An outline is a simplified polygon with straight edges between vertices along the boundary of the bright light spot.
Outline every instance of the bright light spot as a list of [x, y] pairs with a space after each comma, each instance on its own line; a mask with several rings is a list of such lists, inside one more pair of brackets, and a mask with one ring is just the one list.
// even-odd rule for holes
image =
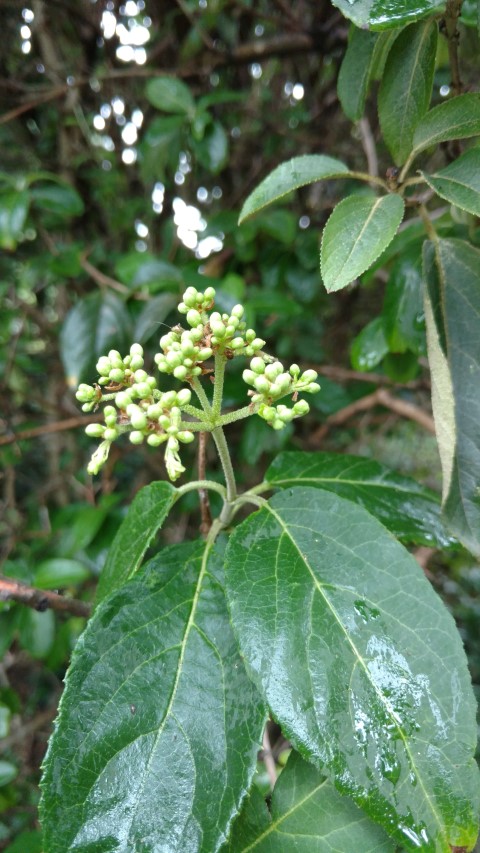
[[153, 203], [152, 206], [153, 211], [158, 214], [159, 214], [162, 212], [163, 208], [163, 204], [161, 204]]
[[304, 95], [304, 88], [302, 84], [298, 83], [296, 83], [293, 87], [292, 92], [292, 96], [295, 100], [299, 100], [303, 99]]
[[104, 119], [108, 119], [111, 115], [112, 111], [110, 104], [106, 104], [106, 103], [101, 105], [100, 110], [100, 114]]
[[148, 16], [145, 16], [143, 19], [143, 25], [148, 28], [151, 27], [152, 23], [152, 19]]
[[264, 26], [260, 24], [257, 24], [254, 31], [256, 36], [259, 37], [263, 35], [264, 31]]
[[249, 67], [249, 72], [251, 76], [255, 79], [259, 79], [262, 75], [262, 68], [260, 64], [258, 63], [252, 63]]
[[27, 54], [29, 54], [31, 50], [31, 42], [29, 41], [23, 41], [21, 47], [22, 53]]
[[208, 197], [208, 192], [206, 188], [204, 187], [199, 187], [197, 191], [197, 199], [199, 202], [203, 202], [207, 201]]
[[69, 75], [66, 79], [66, 82], [68, 86], [73, 86], [75, 83], [75, 78], [73, 75]]
[[122, 153], [122, 160], [125, 164], [130, 165], [136, 162], [137, 157], [137, 153], [135, 149], [129, 148], [125, 148]]
[[145, 48], [139, 47], [134, 49], [134, 59], [137, 65], [141, 65], [145, 64], [147, 59], [147, 54]]
[[109, 9], [110, 6], [113, 10], [113, 3], [107, 3], [107, 11], [103, 11], [101, 22], [101, 27], [105, 39], [110, 39], [115, 35], [117, 20], [114, 14]]
[[36, 66], [36, 69], [38, 73], [43, 74], [45, 71], [45, 67], [42, 63], [38, 63]]
[[113, 0], [108, 0], [108, 1], [106, 4], [106, 9], [109, 11], [113, 11], [114, 9], [115, 4], [114, 4]]
[[100, 131], [104, 130], [105, 126], [105, 121], [101, 115], [95, 115], [93, 121], [93, 125], [96, 130]]
[[135, 243], [135, 247], [138, 252], [145, 252], [148, 248], [146, 243], [142, 240], [137, 240]]
[[219, 85], [220, 79], [220, 78], [218, 74], [219, 73], [213, 72], [210, 76], [209, 80], [212, 87], [216, 87]]
[[113, 151], [115, 150], [115, 146], [114, 142], [112, 138], [108, 136], [103, 136], [105, 137], [101, 137], [101, 141], [100, 143], [106, 151]]
[[150, 34], [147, 28], [138, 24], [134, 24], [129, 30], [121, 23], [116, 26], [116, 33], [122, 45], [128, 45], [141, 46], [148, 42], [150, 38]]
[[136, 128], [140, 128], [142, 125], [144, 116], [142, 111], [137, 108], [133, 110], [132, 115], [132, 122], [135, 126]]
[[208, 0], [198, 0], [198, 4], [201, 9], [206, 9], [208, 4], [207, 1]]
[[294, 86], [293, 82], [287, 81], [284, 86], [284, 92], [287, 96], [291, 96]]
[[212, 195], [214, 199], [219, 199], [221, 198], [223, 194], [222, 189], [218, 186], [214, 186], [212, 191]]
[[446, 84], [445, 84], [440, 87], [440, 94], [442, 97], [446, 97], [449, 95], [450, 91], [450, 86]]
[[111, 103], [113, 110], [116, 115], [123, 115], [125, 108], [125, 104], [122, 98], [117, 96], [112, 99]]
[[204, 259], [214, 252], [220, 251], [223, 247], [223, 241], [215, 236], [209, 236], [199, 241], [195, 253], [197, 258]]
[[100, 82], [95, 77], [88, 82], [92, 91], [97, 92], [99, 92], [101, 88]]
[[134, 60], [135, 56], [135, 52], [133, 48], [129, 45], [122, 45], [116, 49], [116, 55], [118, 59], [124, 62], [130, 62]]
[[123, 140], [126, 145], [131, 146], [137, 141], [138, 135], [136, 126], [132, 122], [128, 122], [123, 129], [121, 135]]
[[125, 116], [121, 115], [115, 117], [115, 121], [118, 126], [122, 127], [126, 124], [126, 120]]
[[310, 224], [310, 218], [305, 215], [299, 218], [299, 227], [302, 229], [307, 229]]
[[112, 169], [112, 165], [110, 161], [106, 160], [103, 160], [101, 165], [103, 170], [105, 171], [109, 171]]
[[135, 230], [139, 238], [145, 238], [149, 235], [149, 230], [147, 226], [142, 222], [140, 220], [136, 220], [135, 223]]
[[174, 211], [174, 222], [177, 226], [177, 236], [186, 247], [192, 249], [196, 249], [198, 242], [198, 237], [196, 232], [205, 230], [206, 223], [198, 209], [191, 205], [188, 205], [181, 199], [177, 197], [173, 200], [172, 206]]
[[145, 8], [145, 4], [144, 0], [137, 0], [137, 7], [139, 11], [143, 11]]
[[124, 13], [126, 16], [135, 17], [138, 13], [140, 11], [138, 6], [135, 0], [127, 0], [124, 9]]
[[185, 182], [185, 177], [183, 173], [179, 171], [178, 170], [175, 174], [174, 179], [175, 183], [180, 186], [181, 185]]
[[160, 182], [156, 182], [153, 189], [151, 198], [154, 206], [161, 206], [162, 208], [165, 194], [165, 186]]
[[20, 34], [23, 40], [29, 40], [31, 37], [31, 30], [29, 26], [25, 25], [22, 25], [20, 29]]
[[25, 8], [22, 11], [22, 17], [24, 21], [28, 24], [28, 23], [32, 23], [34, 19], [34, 13], [31, 9]]

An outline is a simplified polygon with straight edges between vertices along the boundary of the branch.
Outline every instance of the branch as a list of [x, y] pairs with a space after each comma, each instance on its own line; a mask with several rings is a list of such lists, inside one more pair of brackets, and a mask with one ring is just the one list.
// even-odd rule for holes
[[447, 0], [444, 22], [445, 34], [447, 40], [450, 66], [452, 78], [451, 83], [456, 95], [462, 93], [463, 85], [461, 81], [458, 57], [458, 52], [459, 34], [457, 26], [458, 18], [460, 14], [463, 0]]
[[103, 421], [103, 415], [92, 416], [88, 420], [83, 416], [74, 417], [61, 421], [55, 422], [25, 430], [20, 432], [0, 437], [0, 446], [8, 445], [23, 440], [25, 440], [56, 432], [63, 431], [82, 426], [85, 427], [89, 423], [97, 423]]
[[70, 613], [71, 614], [88, 618], [91, 612], [91, 608], [89, 604], [75, 599], [67, 598], [54, 592], [34, 588], [16, 580], [0, 575], [0, 601], [15, 601], [21, 603], [38, 611], [43, 612], [50, 608], [58, 612]]

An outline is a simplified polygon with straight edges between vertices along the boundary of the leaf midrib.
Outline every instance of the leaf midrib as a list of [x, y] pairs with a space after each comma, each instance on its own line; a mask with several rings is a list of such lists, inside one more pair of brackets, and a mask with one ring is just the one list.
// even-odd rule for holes
[[300, 808], [326, 784], [328, 780], [325, 779], [301, 800], [295, 803], [290, 809], [275, 820], [272, 820], [268, 827], [261, 835], [256, 838], [254, 842], [247, 847], [242, 848], [241, 853], [248, 853], [248, 851], [252, 850], [272, 832], [276, 830], [279, 826], [299, 808]]

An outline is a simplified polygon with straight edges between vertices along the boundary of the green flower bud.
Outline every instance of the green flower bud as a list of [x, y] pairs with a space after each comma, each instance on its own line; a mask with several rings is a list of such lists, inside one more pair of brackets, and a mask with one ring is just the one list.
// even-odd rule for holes
[[148, 406], [146, 414], [148, 418], [154, 420], [158, 420], [162, 413], [162, 407], [160, 403], [156, 403]]
[[92, 402], [83, 404], [81, 408], [82, 412], [90, 412], [94, 409], [95, 405], [95, 401]]
[[254, 382], [254, 386], [257, 391], [262, 394], [267, 394], [270, 390], [270, 383], [265, 376], [259, 375], [261, 376], [257, 376]]
[[242, 374], [242, 377], [245, 382], [249, 385], [254, 385], [258, 375], [251, 370], [245, 369]]
[[94, 400], [96, 396], [96, 392], [94, 387], [83, 383], [79, 385], [79, 386], [77, 391], [75, 395], [77, 399], [81, 402], [88, 402]]
[[267, 342], [259, 338], [255, 338], [251, 341], [250, 345], [254, 351], [256, 351], [261, 350], [265, 345], [266, 343]]
[[252, 329], [247, 329], [245, 333], [245, 338], [248, 343], [251, 343], [256, 337], [256, 332]]
[[151, 397], [152, 388], [148, 382], [140, 382], [142, 383], [137, 383], [132, 387], [132, 391], [134, 390], [136, 394], [139, 398], [144, 399]]
[[271, 425], [272, 425], [273, 429], [278, 430], [283, 429], [285, 425], [284, 421], [280, 418], [276, 418]]
[[183, 295], [182, 299], [184, 304], [189, 308], [195, 308], [197, 304], [197, 296], [201, 296], [194, 287], [188, 287]]
[[133, 372], [142, 368], [144, 364], [144, 359], [139, 355], [134, 355], [130, 360], [129, 366]]
[[244, 311], [244, 307], [240, 304], [236, 304], [233, 308], [231, 312], [231, 316], [234, 317], [238, 318], [239, 320], [243, 317]]
[[207, 287], [204, 293], [204, 300], [207, 302], [211, 302], [214, 300], [216, 293], [215, 289], [212, 287]]
[[130, 353], [132, 356], [136, 355], [143, 356], [144, 352], [143, 347], [138, 343], [133, 343], [130, 348]]
[[255, 357], [250, 361], [250, 366], [251, 370], [258, 374], [264, 374], [266, 371], [266, 366], [264, 360], [260, 357]]
[[188, 312], [186, 317], [188, 324], [192, 327], [197, 327], [202, 324], [202, 319], [200, 314], [197, 310], [192, 308]]
[[101, 443], [92, 456], [87, 468], [87, 472], [92, 475], [96, 475], [107, 460], [111, 444], [111, 442], [106, 440]]
[[154, 433], [153, 433], [147, 437], [147, 444], [153, 447], [157, 447], [165, 440], [164, 436]]
[[201, 324], [195, 328], [192, 329], [190, 333], [193, 341], [198, 343], [203, 337], [204, 335], [204, 329], [203, 324]]
[[118, 408], [122, 409], [126, 409], [128, 405], [132, 402], [130, 394], [126, 391], [121, 391], [116, 394], [115, 401]]
[[191, 376], [196, 377], [194, 376], [199, 376], [202, 374], [202, 370], [201, 368], [196, 366], [190, 372]]
[[265, 375], [273, 382], [283, 371], [283, 366], [280, 362], [276, 361], [272, 363], [265, 366]]
[[162, 415], [159, 419], [159, 423], [161, 427], [165, 430], [167, 430], [170, 426], [170, 418], [165, 415]]
[[316, 371], [311, 369], [304, 371], [304, 372], [301, 377], [300, 382], [303, 383], [309, 383], [314, 382], [317, 378], [318, 375]]
[[187, 430], [183, 430], [185, 431], [180, 431], [177, 433], [177, 437], [180, 442], [185, 443], [190, 443], [194, 441], [194, 435], [191, 431]]
[[118, 436], [118, 432], [115, 428], [111, 427], [108, 428], [104, 430], [104, 439], [110, 442], [114, 441], [117, 437]]
[[123, 361], [120, 354], [117, 350], [111, 349], [108, 354], [108, 358], [113, 362], [120, 360], [123, 364]]
[[86, 434], [91, 437], [103, 437], [105, 430], [105, 426], [101, 424], [97, 423], [88, 424], [85, 429]]
[[242, 349], [245, 345], [245, 341], [240, 337], [236, 337], [230, 342], [230, 346], [233, 350]]
[[148, 377], [148, 375], [145, 370], [141, 369], [137, 369], [134, 374], [134, 378], [136, 383], [141, 383], [146, 381]]
[[120, 368], [113, 368], [110, 372], [109, 378], [114, 382], [116, 383], [120, 383], [123, 381], [124, 377], [124, 370]]
[[104, 415], [105, 423], [109, 426], [114, 426], [117, 421], [117, 410], [112, 406], [106, 406], [104, 410]]
[[100, 376], [104, 376], [108, 377], [109, 374], [112, 367], [111, 363], [109, 358], [103, 356], [97, 361], [96, 368]]
[[175, 378], [181, 381], [183, 381], [187, 378], [188, 372], [187, 368], [185, 366], [181, 365], [180, 365], [173, 370], [173, 374]]
[[200, 350], [197, 355], [197, 359], [200, 361], [204, 361], [211, 357], [213, 353], [212, 354], [212, 349], [208, 347], [207, 347], [200, 349]]
[[191, 391], [186, 388], [179, 390], [176, 396], [177, 400], [179, 406], [184, 406], [189, 404], [191, 400]]
[[170, 408], [176, 404], [177, 398], [177, 394], [174, 390], [166, 392], [162, 395], [161, 402], [162, 408]]
[[172, 369], [182, 364], [183, 360], [182, 352], [172, 351], [167, 353], [165, 358], [166, 362]]
[[147, 418], [146, 414], [139, 409], [137, 411], [133, 412], [130, 416], [131, 425], [133, 426], [135, 430], [144, 430], [147, 425]]
[[196, 348], [190, 337], [184, 339], [182, 335], [181, 347], [181, 351], [184, 356], [194, 356]]
[[143, 443], [144, 437], [143, 433], [139, 431], [133, 430], [135, 431], [130, 432], [129, 437], [130, 442], [135, 445], [139, 445]]
[[293, 412], [296, 417], [301, 416], [306, 414], [310, 411], [310, 407], [306, 400], [300, 400], [294, 404], [293, 408]]
[[321, 390], [321, 386], [317, 383], [316, 383], [311, 382], [308, 386], [303, 389], [305, 392], [312, 393], [316, 393]]
[[224, 325], [221, 320], [210, 321], [210, 326], [213, 333], [217, 338], [222, 339], [225, 337], [226, 330]]

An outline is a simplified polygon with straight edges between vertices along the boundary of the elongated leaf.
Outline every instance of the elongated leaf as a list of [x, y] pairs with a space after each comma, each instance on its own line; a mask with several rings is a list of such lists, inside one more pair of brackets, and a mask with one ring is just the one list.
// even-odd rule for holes
[[337, 88], [338, 94], [343, 110], [347, 117], [354, 121], [362, 117], [372, 70], [375, 46], [378, 39], [378, 35], [367, 30], [363, 30], [352, 26], [352, 33], [340, 69]]
[[423, 177], [439, 196], [476, 216], [480, 216], [480, 146], [469, 150], [443, 169], [431, 175], [422, 172]]
[[98, 603], [112, 592], [120, 587], [138, 571], [143, 558], [155, 535], [161, 527], [176, 499], [176, 489], [167, 481], [150, 483], [137, 493], [111, 545], [98, 585], [96, 598]]
[[242, 853], [253, 850], [257, 853], [334, 853], [354, 850], [358, 853], [394, 853], [395, 845], [380, 828], [368, 819], [348, 798], [340, 796], [335, 789], [317, 769], [303, 760], [298, 753], [292, 752], [274, 788], [270, 814], [263, 799], [255, 788], [248, 800], [242, 813], [233, 827], [228, 853]]
[[46, 849], [51, 853], [127, 853], [164, 850], [170, 853], [215, 853], [225, 841], [229, 826], [250, 784], [264, 721], [264, 711], [254, 687], [247, 678], [230, 627], [221, 581], [222, 558], [203, 541], [173, 546], [157, 556], [135, 578], [111, 596], [98, 608], [75, 649], [55, 732], [45, 762], [42, 813]]
[[334, 6], [340, 9], [343, 15], [354, 22], [359, 27], [369, 27], [377, 30], [403, 26], [409, 23], [432, 15], [445, 8], [445, 0], [332, 0]]
[[341, 177], [349, 174], [348, 166], [337, 159], [323, 155], [303, 155], [280, 165], [268, 175], [245, 201], [239, 219], [239, 223], [268, 205], [300, 187], [328, 178]]
[[434, 19], [423, 22], [415, 23], [405, 28], [397, 38], [390, 50], [383, 73], [378, 96], [379, 119], [385, 141], [397, 165], [404, 163], [411, 151], [414, 131], [419, 121], [428, 109], [432, 92], [437, 40], [437, 24]]
[[382, 319], [381, 317], [376, 317], [365, 326], [352, 342], [350, 354], [352, 366], [355, 370], [364, 371], [373, 370], [382, 360], [389, 350], [385, 335]]
[[154, 107], [165, 112], [169, 113], [193, 116], [195, 109], [195, 102], [187, 85], [182, 81], [176, 78], [165, 76], [149, 80], [146, 85], [145, 93], [148, 100]]
[[428, 351], [432, 377], [432, 400], [443, 472], [443, 506], [447, 524], [463, 543], [476, 555], [480, 555], [480, 503], [479, 494], [480, 472], [480, 397], [478, 391], [480, 384], [480, 342], [478, 332], [480, 316], [480, 252], [465, 242], [458, 240], [440, 240], [436, 249], [428, 242], [425, 247], [424, 264], [427, 287], [426, 311]]
[[302, 485], [327, 490], [363, 506], [403, 542], [447, 548], [456, 542], [447, 533], [440, 517], [440, 501], [435, 493], [410, 478], [399, 474], [373, 460], [351, 455], [319, 452], [318, 453], [294, 452], [282, 452], [272, 463], [266, 473], [266, 479], [272, 486], [284, 489]]
[[382, 311], [383, 324], [388, 345], [391, 351], [397, 353], [403, 353], [409, 350], [417, 354], [425, 354], [426, 349], [423, 298], [423, 278], [421, 249], [417, 244], [403, 251], [392, 268], [386, 285], [384, 303]]
[[76, 388], [81, 381], [93, 381], [97, 375], [95, 364], [99, 357], [107, 353], [109, 349], [127, 350], [131, 339], [129, 317], [123, 302], [116, 296], [110, 293], [103, 294], [95, 293], [82, 299], [68, 312], [60, 333], [60, 351], [68, 384], [72, 388]]
[[35, 186], [31, 191], [32, 202], [40, 209], [61, 218], [66, 219], [83, 214], [84, 209], [84, 205], [81, 197], [75, 189], [67, 184], [60, 184], [51, 183], [41, 186]]
[[452, 617], [432, 589], [414, 558], [361, 506], [315, 488], [292, 488], [275, 495], [258, 511], [236, 528], [227, 550], [227, 591], [232, 621], [249, 672], [266, 697], [273, 714], [303, 756], [328, 768], [339, 790], [350, 795], [364, 810], [407, 850], [451, 853], [450, 845], [472, 849], [476, 839], [479, 796], [479, 773], [473, 758], [476, 741], [475, 704], [464, 651]]
[[148, 340], [154, 335], [161, 337], [165, 331], [165, 320], [169, 313], [171, 313], [178, 303], [178, 295], [171, 293], [162, 293], [150, 299], [149, 299], [136, 319], [133, 336], [135, 341], [142, 344]]
[[418, 124], [414, 134], [413, 147], [416, 153], [444, 141], [475, 136], [480, 134], [480, 93], [467, 93], [456, 97], [437, 106], [428, 112]]
[[30, 193], [26, 191], [17, 192], [13, 191], [9, 191], [0, 193], [0, 248], [10, 251], [12, 251], [16, 248], [18, 240], [21, 239], [30, 203]]
[[392, 240], [403, 217], [404, 203], [400, 196], [392, 194], [381, 198], [370, 196], [351, 196], [344, 199], [336, 206], [328, 220], [323, 233], [321, 249], [321, 272], [326, 289], [330, 292], [339, 290], [351, 283], [355, 278], [365, 272]]

